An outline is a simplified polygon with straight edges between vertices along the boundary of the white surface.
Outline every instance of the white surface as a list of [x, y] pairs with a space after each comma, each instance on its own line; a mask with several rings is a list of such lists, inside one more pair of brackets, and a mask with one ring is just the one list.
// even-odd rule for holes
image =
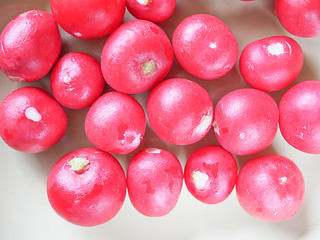
[[[57, 145], [45, 152], [37, 154], [26, 154], [11, 149], [0, 139], [1, 164], [0, 185], [0, 240], [15, 240], [30, 239], [34, 240], [53, 239], [65, 240], [75, 239], [79, 240], [96, 239], [137, 239], [141, 240], [180, 239], [189, 240], [230, 239], [262, 240], [277, 239], [285, 240], [300, 239], [311, 240], [320, 239], [320, 159], [319, 155], [306, 154], [294, 149], [285, 142], [279, 132], [273, 144], [261, 153], [250, 156], [236, 157], [240, 168], [247, 161], [256, 156], [268, 154], [280, 154], [292, 159], [300, 168], [305, 178], [306, 188], [305, 200], [299, 212], [292, 218], [286, 221], [273, 223], [260, 221], [250, 216], [242, 210], [237, 201], [235, 191], [222, 203], [215, 205], [206, 205], [193, 198], [184, 185], [180, 200], [175, 208], [169, 215], [159, 218], [149, 218], [142, 215], [134, 209], [127, 196], [123, 207], [115, 218], [100, 226], [89, 228], [79, 227], [65, 221], [54, 212], [47, 199], [46, 190], [46, 180], [51, 168], [59, 158], [71, 151], [84, 147], [92, 146], [86, 138], [83, 127], [85, 115], [88, 109], [83, 110], [66, 110], [70, 121], [66, 134]], [[302, 72], [293, 84], [305, 80], [320, 79], [320, 38], [305, 39], [294, 37], [286, 32], [281, 26], [274, 15], [272, 0], [257, 0], [253, 2], [243, 2], [239, 0], [177, 0], [177, 6], [173, 16], [164, 23], [159, 24], [166, 32], [170, 38], [177, 24], [187, 16], [198, 13], [207, 13], [218, 17], [228, 25], [237, 38], [240, 52], [249, 43], [260, 38], [277, 35], [288, 35], [298, 41], [305, 53], [305, 62]], [[168, 77], [184, 77], [198, 82], [208, 90], [215, 104], [226, 93], [234, 89], [248, 86], [239, 75], [238, 63], [225, 77], [212, 81], [199, 80], [188, 74], [175, 63]], [[131, 157], [140, 150], [147, 147], [163, 148], [176, 154], [183, 166], [190, 153], [199, 147], [209, 144], [217, 144], [213, 129], [198, 143], [185, 147], [172, 145], [159, 140], [149, 127], [138, 150], [126, 156], [117, 156], [125, 170]], [[50, 11], [49, 0], [0, 0], [0, 30], [14, 17], [23, 11], [36, 8]], [[63, 38], [63, 54], [72, 51], [80, 51], [88, 53], [99, 59], [102, 48], [106, 38], [91, 40], [82, 40], [74, 38], [61, 30]], [[13, 83], [0, 72], [0, 101], [16, 88], [24, 86], [37, 86], [49, 91], [49, 77], [32, 83]], [[134, 96], [145, 109], [148, 92]], [[271, 94], [278, 103], [285, 90]], [[133, 19], [127, 12], [125, 21]]]

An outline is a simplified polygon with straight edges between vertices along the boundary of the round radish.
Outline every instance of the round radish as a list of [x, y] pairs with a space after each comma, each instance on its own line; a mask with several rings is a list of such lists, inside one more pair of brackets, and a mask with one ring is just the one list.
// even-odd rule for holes
[[107, 83], [114, 89], [120, 92], [131, 94], [137, 94], [149, 90], [162, 80], [169, 72], [172, 66], [174, 58], [170, 41], [164, 31], [158, 26], [151, 22], [143, 20], [134, 20], [123, 24], [112, 33], [106, 42], [102, 51], [101, 60], [102, 73]]
[[95, 146], [102, 150], [116, 154], [126, 154], [135, 150], [139, 145], [144, 135], [146, 127], [146, 119], [144, 111], [140, 104], [131, 96], [117, 92], [110, 92], [103, 95], [92, 105], [87, 114], [85, 121], [85, 131], [88, 138]]
[[1, 118], [0, 123], [0, 134], [3, 140], [11, 147], [19, 151], [31, 153], [35, 153], [44, 151], [51, 147], [59, 141], [66, 131], [67, 125], [67, 117], [65, 112], [56, 100], [44, 90], [34, 87], [24, 87], [16, 90], [8, 95], [3, 101], [0, 106], [0, 114]]
[[28, 82], [38, 80], [45, 76], [51, 69], [59, 57], [61, 50], [61, 36], [56, 22], [51, 14], [40, 10], [32, 10], [21, 14], [12, 20], [5, 28], [1, 34], [0, 39], [0, 70], [4, 72], [8, 77], [14, 81], [24, 81]]
[[255, 41], [246, 46], [240, 56], [239, 65], [240, 71], [245, 81], [255, 88], [265, 91], [275, 91], [280, 90], [290, 85], [294, 81], [301, 71], [303, 66], [304, 58], [302, 50], [299, 44], [292, 38], [285, 36], [274, 36]]
[[82, 226], [93, 226], [105, 223], [110, 220], [118, 213], [122, 206], [126, 195], [126, 181], [124, 172], [118, 161], [110, 154], [94, 148], [82, 148], [66, 155], [59, 160], [54, 166], [50, 172], [47, 182], [47, 192], [48, 198], [52, 207], [61, 217], [74, 224]]
[[279, 111], [276, 103], [270, 95], [262, 91], [255, 89], [243, 88], [245, 89], [238, 89], [228, 93], [220, 99], [216, 106], [214, 128], [217, 139], [223, 148], [234, 154], [243, 155], [253, 154], [263, 150], [271, 144], [276, 135], [278, 125]]
[[279, 108], [279, 115], [280, 113], [279, 124], [280, 130], [285, 140], [293, 147], [301, 151], [314, 154], [319, 154], [320, 152], [320, 81], [310, 80], [299, 83], [295, 85], [285, 92], [280, 101]]
[[99, 62], [89, 55], [84, 53], [77, 52], [73, 52], [65, 55], [59, 59], [52, 71], [50, 82], [52, 93], [59, 103], [66, 107], [73, 109], [80, 109], [88, 107], [102, 94], [105, 83], [101, 72], [101, 68]]
[[156, 217], [167, 215], [176, 205], [180, 195], [183, 183], [183, 171], [179, 160], [170, 152], [155, 148], [149, 148], [140, 152], [133, 157], [129, 164], [127, 172], [127, 176], [128, 192], [131, 202], [137, 211], [147, 216]]
[[220, 146], [209, 145], [211, 146], [205, 146], [198, 149], [191, 154], [186, 163], [184, 173], [184, 177], [186, 185], [190, 193], [197, 199], [202, 202], [209, 204], [216, 204], [225, 200], [230, 194], [235, 186], [238, 170], [236, 161], [232, 155]]
[[151, 127], [158, 136], [169, 143], [180, 145], [186, 145], [194, 143], [202, 139], [210, 129], [213, 121], [214, 110], [212, 101], [209, 94], [203, 87], [196, 83], [186, 79], [178, 78], [166, 80], [156, 86], [150, 93], [147, 103], [147, 113]]
[[175, 56], [180, 65], [189, 73], [201, 79], [215, 79], [223, 76], [229, 72], [237, 61], [238, 55], [238, 45], [235, 37], [231, 31], [225, 23], [219, 19], [211, 15], [205, 14], [197, 14], [188, 17], [179, 24], [175, 30], [172, 39], [172, 43]]
[[297, 165], [286, 157], [273, 155], [256, 158], [248, 162], [240, 171], [236, 185], [236, 191], [239, 202], [243, 209], [251, 215], [262, 220], [269, 221], [281, 221], [289, 218], [295, 215], [300, 208], [303, 201], [305, 189], [304, 180], [303, 176]]
[[129, 12], [135, 17], [139, 19], [149, 20], [149, 21], [157, 23], [162, 22], [168, 19], [173, 13], [175, 9], [176, 4], [176, 0], [126, 0], [126, 6]]
[[296, 36], [308, 38], [306, 37], [314, 37], [320, 35], [320, 0], [275, 0], [274, 8], [276, 16], [281, 24], [287, 31]]
[[117, 27], [121, 24], [125, 11], [125, 0], [50, 0], [51, 9], [54, 17], [61, 27], [67, 32], [76, 37], [84, 39], [100, 38], [109, 34]]

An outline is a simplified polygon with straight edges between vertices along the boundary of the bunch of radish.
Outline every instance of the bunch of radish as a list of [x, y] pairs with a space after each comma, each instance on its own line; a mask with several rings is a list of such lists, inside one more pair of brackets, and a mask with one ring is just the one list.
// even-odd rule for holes
[[[305, 188], [302, 173], [294, 162], [284, 156], [272, 155], [254, 158], [239, 170], [234, 155], [247, 155], [257, 153], [267, 148], [274, 140], [278, 126], [285, 140], [295, 148], [306, 153], [320, 154], [320, 81], [308, 80], [290, 87], [283, 96], [278, 106], [268, 92], [277, 91], [290, 86], [300, 73], [304, 59], [302, 50], [298, 42], [287, 36], [272, 36], [252, 42], [240, 53], [239, 66], [242, 77], [253, 88], [244, 88], [229, 92], [214, 106], [210, 95], [207, 90], [192, 80], [181, 78], [167, 78], [175, 59], [184, 70], [197, 78], [213, 81], [226, 75], [235, 65], [239, 57], [238, 44], [235, 36], [222, 20], [207, 14], [196, 14], [183, 19], [174, 30], [171, 43], [167, 35], [156, 23], [167, 20], [173, 14], [176, 4], [175, 0], [77, 0], [50, 0], [52, 14], [39, 10], [33, 10], [20, 14], [7, 25], [0, 36], [0, 70], [12, 80], [18, 82], [30, 82], [38, 80], [50, 73], [51, 94], [37, 87], [22, 87], [9, 94], [0, 104], [0, 136], [13, 149], [28, 153], [42, 152], [54, 146], [65, 134], [68, 122], [64, 108], [77, 109], [89, 108], [84, 125], [86, 136], [96, 148], [85, 146], [60, 158], [50, 172], [47, 183], [48, 198], [54, 210], [61, 216], [72, 223], [83, 226], [93, 226], [107, 222], [115, 216], [122, 207], [127, 192], [134, 207], [142, 214], [152, 217], [159, 217], [168, 214], [177, 204], [184, 181], [189, 192], [198, 200], [207, 204], [216, 204], [225, 200], [236, 186], [237, 197], [242, 208], [253, 216], [266, 221], [282, 221], [296, 214], [303, 202]], [[275, 0], [275, 13], [283, 27], [291, 34], [302, 37], [314, 37], [320, 35], [320, 2], [316, 0], [303, 1], [287, 0]], [[175, 145], [188, 145], [201, 141], [213, 127], [219, 145], [202, 146], [189, 156], [184, 169], [176, 156], [165, 149], [150, 147], [136, 153], [130, 162], [126, 173], [112, 154], [129, 154], [136, 150], [143, 140], [147, 123], [160, 139]], [[110, 34], [101, 53], [101, 63], [87, 53], [73, 52], [60, 56], [62, 46], [58, 23], [63, 30], [77, 38], [86, 39], [99, 38]], [[131, 94], [145, 93], [150, 90], [145, 110]], [[126, 7], [136, 19], [122, 24]], [[114, 90], [104, 93], [106, 84]]]

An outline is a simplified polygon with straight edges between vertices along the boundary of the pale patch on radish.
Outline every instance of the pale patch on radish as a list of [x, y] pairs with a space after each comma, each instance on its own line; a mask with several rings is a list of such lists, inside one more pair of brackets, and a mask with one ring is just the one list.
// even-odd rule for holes
[[147, 153], [160, 154], [162, 150], [157, 148], [150, 148], [146, 149], [146, 151]]
[[76, 32], [75, 31], [74, 36], [79, 37], [83, 36], [82, 35], [80, 32]]
[[132, 142], [133, 147], [134, 146], [138, 146], [140, 144], [142, 137], [141, 139], [141, 134], [137, 134], [133, 141]]
[[192, 173], [192, 175], [193, 181], [197, 189], [201, 189], [200, 190], [205, 188], [206, 183], [209, 177], [208, 176], [208, 175], [199, 171], [196, 171]]
[[280, 180], [280, 184], [284, 184], [287, 180], [287, 177], [281, 177]]
[[215, 49], [217, 46], [218, 45], [214, 42], [210, 42], [209, 46], [211, 49]]
[[72, 170], [78, 173], [80, 173], [84, 170], [84, 166], [85, 168], [89, 163], [89, 161], [85, 158], [78, 158], [76, 157], [74, 158], [67, 163], [71, 166], [70, 170]]
[[137, 2], [143, 5], [148, 5], [150, 2], [150, 0], [137, 0]]
[[123, 135], [123, 139], [120, 140], [120, 143], [123, 144], [128, 144], [132, 147], [136, 147], [139, 146], [140, 143], [142, 139], [140, 132], [138, 135], [135, 131], [126, 131]]
[[71, 78], [69, 76], [65, 76], [63, 79], [64, 82], [68, 84], [69, 83], [71, 82]]
[[26, 118], [35, 122], [37, 122], [41, 121], [42, 117], [41, 115], [36, 108], [32, 107], [28, 107], [25, 111], [25, 114]]
[[267, 47], [268, 53], [268, 54], [275, 55], [279, 55], [284, 53], [285, 52], [284, 49], [283, 45], [281, 43], [278, 43], [270, 45]]
[[214, 121], [212, 125], [213, 125], [214, 131], [217, 135], [220, 135], [219, 129], [218, 125], [216, 121]]
[[240, 132], [239, 137], [241, 140], [245, 139], [246, 135], [245, 133], [241, 133]]
[[146, 76], [150, 76], [151, 75], [155, 72], [157, 68], [156, 63], [152, 60], [150, 60], [146, 62], [141, 65], [141, 69], [142, 73]]
[[210, 126], [212, 122], [213, 117], [212, 114], [210, 114], [206, 115], [208, 114], [204, 115], [201, 119], [200, 123], [199, 124], [194, 131], [193, 134], [200, 135], [204, 134]]

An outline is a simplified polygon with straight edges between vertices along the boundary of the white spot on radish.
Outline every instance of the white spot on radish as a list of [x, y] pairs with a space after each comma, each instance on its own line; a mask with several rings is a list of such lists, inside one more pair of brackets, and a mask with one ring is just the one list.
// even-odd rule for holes
[[74, 36], [79, 37], [81, 37], [83, 35], [79, 32], [74, 32]]
[[287, 177], [281, 177], [280, 180], [280, 184], [284, 184], [287, 180]]
[[132, 142], [133, 147], [134, 146], [138, 146], [140, 144], [141, 140], [141, 134], [137, 134], [133, 141]]
[[196, 171], [192, 173], [192, 175], [193, 181], [197, 189], [201, 189], [200, 190], [205, 188], [206, 183], [208, 179], [208, 175], [199, 171]]
[[37, 122], [41, 121], [42, 117], [41, 115], [36, 108], [32, 107], [28, 107], [25, 111], [25, 114], [26, 118], [35, 122]]
[[126, 131], [123, 135], [123, 139], [120, 140], [120, 143], [123, 144], [128, 144], [132, 147], [136, 147], [139, 146], [140, 143], [142, 138], [140, 133], [138, 134], [134, 131]]
[[277, 43], [275, 44], [270, 45], [267, 47], [268, 53], [268, 54], [275, 55], [279, 55], [284, 53], [285, 52], [282, 44], [281, 43]]
[[156, 63], [152, 60], [148, 60], [150, 61], [145, 62], [141, 65], [141, 69], [142, 73], [146, 76], [150, 76], [151, 75], [155, 72], [157, 68]]
[[160, 154], [162, 150], [157, 148], [150, 148], [146, 149], [146, 151], [147, 153]]
[[76, 158], [78, 157], [74, 158], [67, 163], [71, 166], [70, 170], [72, 170], [78, 173], [81, 173], [83, 171], [84, 167], [88, 165], [89, 163], [89, 161], [85, 158]]
[[211, 42], [210, 42], [209, 46], [211, 49], [215, 49], [217, 46], [218, 45], [214, 42], [215, 43]]
[[242, 141], [245, 137], [247, 135], [244, 133], [240, 133], [239, 136], [239, 137]]
[[218, 125], [216, 121], [214, 121], [212, 125], [216, 134], [219, 135], [220, 135], [219, 129]]
[[197, 135], [201, 135], [206, 132], [209, 126], [211, 125], [213, 116], [212, 115], [212, 114], [208, 115], [204, 115], [201, 119], [200, 123], [196, 128], [193, 133]]
[[65, 76], [63, 79], [64, 82], [68, 84], [71, 82], [71, 78], [69, 76]]
[[143, 5], [147, 5], [149, 2], [149, 0], [137, 0], [137, 2]]

